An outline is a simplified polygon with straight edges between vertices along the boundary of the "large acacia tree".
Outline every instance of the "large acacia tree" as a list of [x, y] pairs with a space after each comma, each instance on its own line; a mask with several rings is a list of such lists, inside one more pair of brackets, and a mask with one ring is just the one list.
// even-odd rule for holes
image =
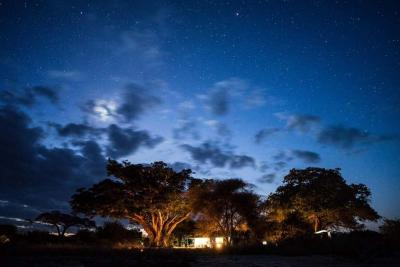
[[191, 170], [184, 170], [176, 172], [166, 164], [162, 162], [155, 162], [149, 165], [136, 164], [132, 164], [126, 161], [120, 163], [114, 160], [109, 160], [107, 166], [108, 174], [110, 178], [104, 180], [87, 189], [79, 189], [76, 194], [72, 196], [71, 205], [74, 211], [83, 213], [89, 216], [97, 216], [111, 217], [123, 219], [128, 219], [142, 226], [148, 235], [151, 246], [167, 246], [170, 236], [175, 228], [179, 224], [189, 217], [191, 213], [191, 208], [189, 194], [190, 189], [194, 183], [195, 179], [191, 178]]
[[343, 227], [350, 229], [357, 229], [363, 226], [362, 221], [368, 220], [375, 221], [379, 219], [379, 215], [369, 204], [371, 193], [365, 184], [347, 184], [341, 174], [339, 169], [307, 168], [305, 169], [292, 169], [284, 178], [283, 185], [278, 187], [276, 191], [269, 196], [267, 200], [267, 217], [278, 222], [284, 222], [288, 218], [294, 214], [310, 224], [314, 232], [324, 229]]

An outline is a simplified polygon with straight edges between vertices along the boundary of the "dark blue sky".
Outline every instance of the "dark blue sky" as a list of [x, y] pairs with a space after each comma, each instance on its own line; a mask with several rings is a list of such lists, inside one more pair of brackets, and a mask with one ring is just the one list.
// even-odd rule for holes
[[240, 177], [257, 186], [257, 192], [266, 196], [278, 186], [289, 169], [313, 166], [340, 168], [347, 181], [355, 183], [364, 183], [371, 188], [373, 205], [382, 216], [399, 217], [400, 167], [399, 145], [400, 85], [400, 4], [395, 1], [15, 1], [0, 1], [0, 77], [1, 123], [0, 144], [2, 148], [0, 168], [0, 216], [17, 218], [31, 216], [46, 209], [68, 209], [68, 199], [76, 188], [88, 185], [103, 178], [105, 159], [109, 157], [140, 163], [164, 160], [176, 168], [192, 167], [198, 177]]

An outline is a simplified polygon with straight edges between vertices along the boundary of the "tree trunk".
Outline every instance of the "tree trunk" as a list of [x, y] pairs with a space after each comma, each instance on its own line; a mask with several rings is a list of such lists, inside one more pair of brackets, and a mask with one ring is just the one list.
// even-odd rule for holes
[[141, 225], [148, 235], [150, 242], [149, 247], [167, 247], [169, 244], [169, 240], [172, 233], [178, 224], [182, 222], [189, 217], [190, 213], [189, 212], [183, 216], [179, 217], [178, 216], [170, 217], [170, 219], [168, 215], [163, 216], [161, 212], [157, 212], [150, 215], [150, 217], [147, 221], [142, 215], [134, 214], [130, 219], [135, 221]]
[[315, 215], [314, 216], [314, 232], [317, 232], [318, 231], [320, 226], [320, 222], [319, 218]]
[[59, 237], [61, 237], [61, 234], [60, 227], [56, 224], [53, 225], [56, 227], [57, 231]]

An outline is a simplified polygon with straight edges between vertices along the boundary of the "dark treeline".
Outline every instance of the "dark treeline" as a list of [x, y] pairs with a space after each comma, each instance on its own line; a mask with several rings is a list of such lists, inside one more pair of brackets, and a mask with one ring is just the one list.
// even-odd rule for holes
[[[78, 189], [71, 199], [72, 214], [65, 214], [55, 211], [41, 214], [35, 220], [55, 227], [59, 236], [51, 236], [43, 232], [30, 232], [23, 235], [17, 233], [15, 227], [5, 226], [0, 227], [0, 236], [3, 245], [19, 242], [37, 243], [41, 241], [59, 243], [109, 245], [127, 247], [159, 247], [184, 246], [188, 237], [204, 236], [211, 237], [223, 236], [225, 249], [256, 252], [268, 250], [275, 253], [303, 254], [312, 253], [330, 253], [353, 254], [367, 246], [372, 250], [385, 252], [397, 250], [400, 239], [399, 234], [400, 224], [399, 220], [385, 220], [379, 232], [365, 230], [364, 221], [376, 221], [381, 218], [369, 204], [371, 195], [370, 190], [364, 184], [347, 184], [338, 169], [309, 168], [303, 169], [293, 169], [284, 177], [283, 184], [266, 197], [254, 193], [253, 186], [240, 179], [199, 179], [192, 176], [191, 170], [176, 171], [163, 162], [155, 162], [149, 165], [134, 164], [109, 160], [107, 166], [108, 178], [88, 188]], [[106, 224], [95, 229], [94, 217], [112, 218], [115, 222]], [[74, 236], [68, 237], [63, 236], [71, 226], [81, 228]], [[138, 227], [128, 231], [118, 220], [127, 220]], [[142, 239], [139, 227], [147, 233], [147, 237]]]

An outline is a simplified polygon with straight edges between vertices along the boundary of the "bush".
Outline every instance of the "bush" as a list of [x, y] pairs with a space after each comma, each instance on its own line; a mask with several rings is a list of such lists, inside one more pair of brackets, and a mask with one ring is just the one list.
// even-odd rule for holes
[[9, 237], [12, 237], [17, 235], [17, 227], [15, 225], [7, 224], [0, 224], [0, 235], [5, 235]]
[[5, 235], [0, 235], [0, 245], [2, 245], [7, 243], [11, 240]]
[[95, 232], [87, 230], [88, 229], [81, 229], [83, 230], [79, 230], [73, 238], [78, 242], [82, 243], [86, 243], [86, 244], [90, 243], [94, 243], [98, 242], [99, 239]]
[[141, 239], [141, 232], [137, 230], [129, 230], [124, 227], [121, 223], [117, 222], [107, 222], [100, 228], [98, 228], [97, 233], [96, 233], [99, 238], [107, 240], [114, 242], [133, 241], [137, 240], [137, 241]]

